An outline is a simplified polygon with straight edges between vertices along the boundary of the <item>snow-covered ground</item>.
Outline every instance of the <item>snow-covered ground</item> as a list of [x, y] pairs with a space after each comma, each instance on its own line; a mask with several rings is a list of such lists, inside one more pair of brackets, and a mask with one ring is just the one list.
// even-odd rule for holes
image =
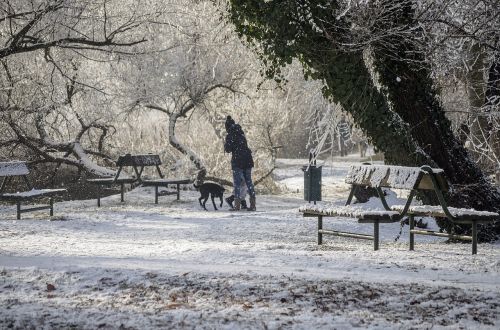
[[[447, 244], [443, 239], [417, 236], [416, 251], [408, 251], [406, 226], [399, 241], [394, 241], [400, 230], [399, 224], [381, 225], [381, 250], [373, 251], [371, 242], [326, 236], [322, 247], [316, 244], [315, 221], [301, 216], [297, 209], [302, 204], [303, 175], [300, 167], [305, 161], [280, 160], [276, 176], [285, 191], [281, 196], [258, 196], [258, 212], [229, 212], [226, 207], [214, 212], [210, 200], [207, 204], [209, 211], [203, 211], [198, 204], [199, 193], [192, 191], [183, 191], [179, 202], [172, 196], [160, 197], [160, 203], [155, 206], [153, 189], [138, 188], [126, 194], [124, 204], [120, 204], [118, 195], [104, 198], [100, 209], [94, 200], [56, 203], [54, 221], [48, 221], [46, 212], [24, 214], [24, 220], [15, 221], [15, 207], [0, 207], [0, 328], [215, 328], [219, 329], [250, 328], [375, 328], [470, 328], [499, 329], [500, 322], [500, 244], [479, 244], [478, 255], [472, 256], [470, 244]], [[324, 199], [341, 205], [347, 195], [348, 187], [343, 180], [350, 162], [336, 162], [332, 164], [326, 163], [323, 171]], [[371, 233], [372, 225], [359, 225], [354, 219], [325, 219], [325, 225], [345, 230]]]

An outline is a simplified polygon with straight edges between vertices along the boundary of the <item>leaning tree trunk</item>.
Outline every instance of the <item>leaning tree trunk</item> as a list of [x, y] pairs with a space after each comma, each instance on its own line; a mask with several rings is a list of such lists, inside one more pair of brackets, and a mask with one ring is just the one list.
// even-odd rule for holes
[[[415, 53], [416, 58], [409, 58], [415, 51], [411, 44], [401, 44], [396, 35], [385, 33], [388, 29], [395, 27], [394, 31], [407, 31], [415, 24], [411, 7], [405, 17], [394, 16], [392, 22], [385, 20], [383, 25], [373, 27], [379, 35], [389, 35], [396, 40], [386, 40], [386, 46], [395, 41], [393, 52], [399, 53], [399, 61], [382, 52], [375, 52], [375, 67], [384, 88], [379, 90], [374, 83], [360, 50], [343, 51], [341, 45], [351, 45], [349, 32], [352, 26], [340, 16], [335, 16], [336, 2], [321, 1], [317, 4], [304, 2], [284, 1], [231, 0], [230, 17], [238, 32], [248, 40], [258, 41], [268, 66], [265, 72], [270, 76], [279, 75], [281, 67], [297, 58], [303, 65], [306, 77], [324, 81], [323, 95], [331, 100], [339, 102], [371, 140], [374, 146], [385, 153], [387, 163], [412, 166], [426, 164], [443, 168], [454, 188], [448, 199], [451, 205], [474, 207], [478, 209], [500, 209], [500, 194], [487, 182], [479, 169], [469, 158], [466, 151], [453, 136], [450, 124], [437, 100], [427, 66], [415, 65], [404, 60], [417, 60], [420, 65], [426, 61]], [[398, 12], [410, 3], [402, 0], [400, 6], [389, 6]]]
[[175, 134], [175, 130], [177, 121], [182, 115], [176, 112], [169, 115], [169, 144], [183, 154], [189, 157], [189, 158], [198, 170], [196, 181], [198, 183], [202, 183], [205, 178], [207, 173], [206, 168], [201, 159], [191, 150], [186, 146], [179, 142]]
[[[480, 210], [491, 210], [500, 211], [500, 194], [485, 178], [478, 166], [472, 161], [467, 152], [452, 133], [450, 121], [446, 118], [443, 110], [437, 98], [437, 93], [433, 86], [433, 82], [430, 77], [430, 71], [423, 55], [413, 43], [396, 36], [389, 40], [384, 40], [384, 45], [390, 44], [395, 46], [390, 53], [386, 49], [380, 48], [374, 50], [374, 64], [387, 98], [392, 108], [411, 128], [411, 136], [431, 159], [444, 171], [452, 186], [447, 198], [450, 205], [458, 207], [470, 207]], [[403, 10], [398, 11], [393, 18], [396, 24], [411, 24], [413, 20], [413, 9], [409, 6]], [[495, 233], [489, 228], [483, 227], [481, 234], [482, 238], [493, 238]], [[496, 234], [500, 234], [500, 226], [495, 227]], [[458, 230], [465, 231], [465, 227]]]
[[[409, 127], [397, 114], [390, 110], [383, 95], [372, 82], [370, 73], [366, 66], [361, 52], [345, 53], [331, 50], [327, 56], [323, 53], [306, 53], [302, 55], [307, 61], [311, 68], [317, 70], [315, 74], [317, 78], [323, 80], [325, 84], [323, 91], [324, 96], [331, 100], [339, 103], [345, 110], [351, 114], [355, 122], [370, 139], [371, 143], [379, 150], [383, 151], [386, 160], [390, 163], [409, 166], [424, 162], [433, 162], [418, 147], [411, 137]], [[330, 42], [324, 38], [323, 45], [318, 45], [318, 48], [325, 49], [331, 48]]]

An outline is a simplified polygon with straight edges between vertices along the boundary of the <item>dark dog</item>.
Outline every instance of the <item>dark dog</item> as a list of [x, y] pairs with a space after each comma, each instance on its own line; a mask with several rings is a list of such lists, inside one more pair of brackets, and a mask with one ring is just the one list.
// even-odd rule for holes
[[[217, 208], [214, 199], [215, 197], [219, 197], [221, 202], [219, 207], [222, 207], [223, 203], [223, 194], [225, 190], [221, 185], [215, 183], [207, 182], [198, 186], [194, 183], [194, 187], [198, 189], [200, 191], [201, 195], [199, 199], [200, 205], [206, 210], [207, 210], [205, 206], [210, 194], [210, 196], [215, 210], [217, 210]], [[203, 202], [201, 201], [204, 200]]]

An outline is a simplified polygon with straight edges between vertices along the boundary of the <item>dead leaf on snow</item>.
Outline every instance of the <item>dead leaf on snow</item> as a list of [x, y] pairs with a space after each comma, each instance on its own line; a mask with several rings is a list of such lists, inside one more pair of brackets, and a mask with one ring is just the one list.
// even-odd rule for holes
[[172, 303], [165, 305], [165, 309], [175, 309], [179, 308], [184, 307], [184, 304], [178, 303]]
[[247, 310], [253, 308], [253, 305], [251, 303], [245, 302], [242, 306], [243, 310]]

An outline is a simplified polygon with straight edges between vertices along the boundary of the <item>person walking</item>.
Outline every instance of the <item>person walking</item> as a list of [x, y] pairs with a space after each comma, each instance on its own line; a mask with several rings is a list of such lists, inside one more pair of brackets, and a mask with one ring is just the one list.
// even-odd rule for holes
[[251, 177], [252, 168], [254, 167], [252, 152], [247, 145], [247, 141], [241, 126], [235, 123], [231, 116], [227, 116], [225, 126], [227, 134], [224, 146], [225, 152], [232, 154], [231, 163], [235, 195], [233, 211], [239, 211], [241, 207], [242, 193], [242, 181], [245, 182], [248, 193], [250, 196], [250, 205], [247, 210], [252, 211], [256, 211], [256, 196], [254, 186]]

